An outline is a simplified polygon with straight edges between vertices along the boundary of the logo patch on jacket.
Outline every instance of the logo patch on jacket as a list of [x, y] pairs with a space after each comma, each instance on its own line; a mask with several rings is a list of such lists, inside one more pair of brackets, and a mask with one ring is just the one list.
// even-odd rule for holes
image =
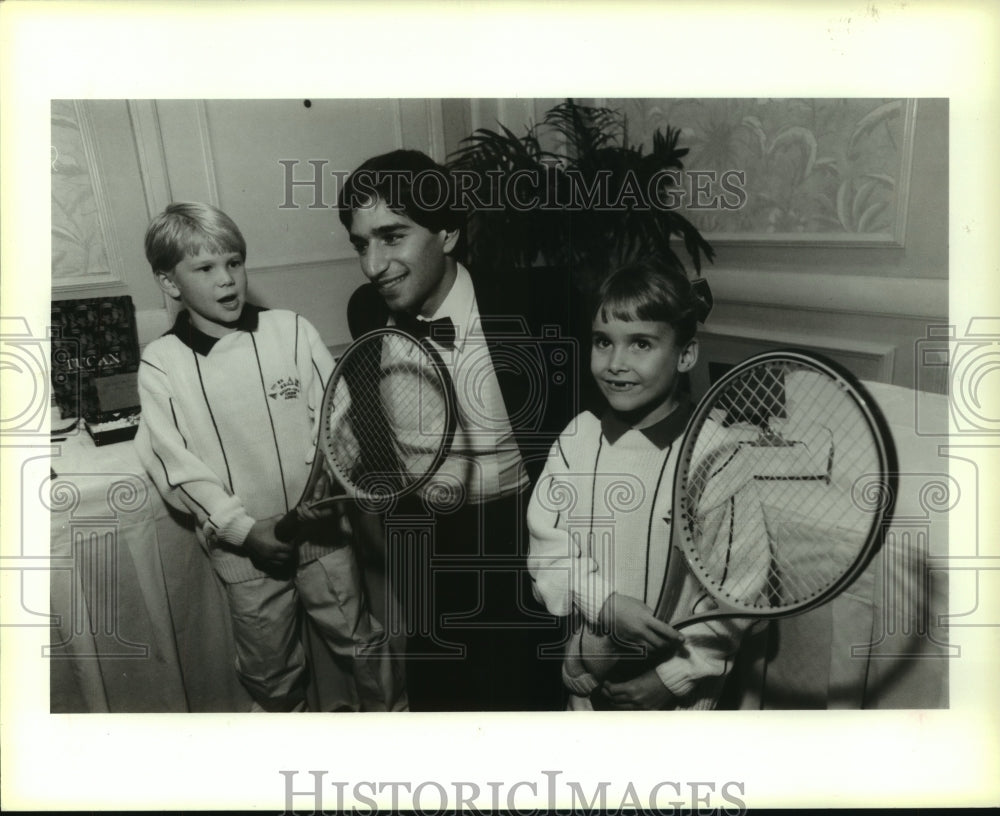
[[286, 400], [297, 399], [300, 393], [300, 380], [296, 377], [278, 379], [269, 389], [268, 394], [270, 398], [277, 400], [279, 397]]

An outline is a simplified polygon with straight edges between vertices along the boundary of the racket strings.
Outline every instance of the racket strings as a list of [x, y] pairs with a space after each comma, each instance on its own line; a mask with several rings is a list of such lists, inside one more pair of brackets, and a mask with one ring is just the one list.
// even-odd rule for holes
[[689, 560], [700, 578], [736, 606], [749, 609], [792, 607], [804, 604], [839, 582], [858, 560], [879, 517], [879, 500], [859, 500], [859, 487], [866, 479], [875, 480], [880, 468], [872, 427], [848, 391], [829, 377], [800, 364], [785, 362], [752, 367], [721, 390], [688, 444], [688, 481], [685, 495]]
[[339, 364], [329, 406], [323, 424], [327, 460], [344, 487], [361, 495], [377, 497], [402, 492], [421, 480], [437, 466], [448, 436], [450, 408], [446, 386], [439, 371], [423, 348], [402, 335], [387, 334], [373, 337], [371, 342], [356, 344]]

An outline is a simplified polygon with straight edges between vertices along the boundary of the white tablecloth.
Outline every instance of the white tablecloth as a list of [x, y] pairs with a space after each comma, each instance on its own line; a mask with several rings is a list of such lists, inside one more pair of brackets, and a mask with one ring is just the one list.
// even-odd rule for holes
[[[52, 561], [51, 609], [56, 621], [50, 643], [52, 712], [104, 712], [247, 711], [251, 701], [236, 678], [229, 614], [223, 590], [186, 519], [166, 506], [145, 474], [130, 441], [97, 448], [85, 432], [76, 432], [53, 446], [52, 477], [48, 488]], [[351, 693], [331, 655], [309, 636], [314, 668], [311, 692], [312, 707], [327, 710], [352, 706]]]

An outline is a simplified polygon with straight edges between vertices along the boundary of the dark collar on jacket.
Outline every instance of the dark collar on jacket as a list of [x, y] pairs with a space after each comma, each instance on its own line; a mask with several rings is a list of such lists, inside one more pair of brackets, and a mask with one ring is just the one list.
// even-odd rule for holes
[[[562, 385], [563, 395], [545, 406], [540, 417], [538, 411], [524, 410], [530, 399], [538, 399], [531, 392], [533, 382], [518, 365], [497, 365], [494, 358], [494, 370], [513, 430], [524, 457], [531, 482], [538, 478], [545, 457], [534, 455], [539, 450], [545, 451], [575, 414], [579, 412], [579, 404], [571, 392], [576, 387], [575, 372], [567, 372], [570, 379]], [[532, 289], [526, 288], [522, 281], [532, 279], [528, 272], [516, 279], [498, 278], [493, 286], [482, 284], [471, 270], [481, 324], [491, 358], [504, 343], [517, 342], [520, 331], [537, 332], [540, 327], [535, 302], [529, 303], [541, 286], [537, 281]], [[367, 283], [355, 290], [348, 303], [348, 324], [353, 339], [386, 325], [390, 311], [373, 284]], [[544, 343], [530, 342], [529, 346], [544, 369], [545, 361], [542, 354]], [[557, 295], [551, 296], [554, 302], [565, 304], [568, 289], [559, 289]], [[545, 290], [551, 289], [559, 282], [555, 278], [545, 282]], [[561, 323], [558, 318], [543, 323]], [[517, 317], [524, 317], [524, 323], [518, 321]]]
[[[667, 417], [648, 427], [639, 429], [658, 449], [663, 450], [681, 436], [693, 411], [693, 405], [685, 398]], [[633, 427], [612, 410], [608, 409], [601, 418], [601, 426], [604, 436], [613, 444], [617, 442], [623, 434]]]
[[352, 338], [356, 339], [370, 331], [384, 327], [389, 319], [390, 311], [374, 285], [367, 283], [357, 288], [352, 294], [348, 302], [347, 311], [347, 316], [349, 328]]
[[[191, 322], [189, 312], [185, 310], [178, 314], [174, 324], [165, 335], [173, 335], [195, 352], [206, 357], [219, 339], [206, 334], [194, 326]], [[233, 325], [237, 330], [252, 332], [258, 328], [259, 314], [267, 309], [248, 303], [245, 304], [239, 319]]]

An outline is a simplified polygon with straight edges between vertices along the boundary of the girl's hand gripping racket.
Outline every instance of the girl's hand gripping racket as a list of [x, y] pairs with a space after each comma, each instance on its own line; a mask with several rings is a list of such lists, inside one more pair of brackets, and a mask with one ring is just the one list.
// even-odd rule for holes
[[[280, 519], [275, 528], [275, 537], [288, 542], [296, 536], [300, 521], [299, 507], [319, 508], [342, 500], [354, 500], [373, 509], [386, 506], [395, 499], [419, 489], [433, 476], [450, 451], [456, 420], [454, 390], [444, 362], [428, 342], [418, 340], [401, 330], [388, 327], [361, 336], [341, 356], [326, 387], [319, 413], [317, 448], [310, 474], [297, 507]], [[341, 491], [314, 502], [313, 497], [326, 472], [337, 482], [330, 487]]]
[[[802, 613], [830, 601], [852, 583], [878, 549], [891, 520], [897, 478], [894, 446], [889, 430], [875, 402], [851, 374], [833, 362], [810, 353], [792, 350], [760, 353], [733, 368], [710, 388], [691, 416], [681, 444], [673, 488], [672, 548], [664, 583], [656, 607], [656, 616], [680, 630], [697, 622], [719, 618], [775, 618]], [[687, 575], [694, 575], [703, 590], [692, 608], [676, 609]], [[616, 659], [609, 653], [592, 655], [590, 669], [605, 676]], [[600, 651], [599, 637], [588, 644]]]

